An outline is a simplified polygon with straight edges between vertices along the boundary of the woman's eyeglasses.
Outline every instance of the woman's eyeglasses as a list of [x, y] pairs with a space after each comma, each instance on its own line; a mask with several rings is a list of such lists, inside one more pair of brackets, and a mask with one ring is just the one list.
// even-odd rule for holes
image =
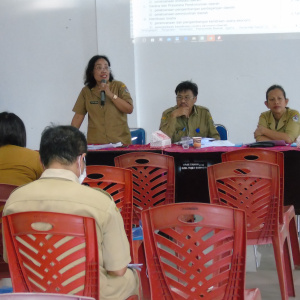
[[104, 67], [98, 66], [97, 66], [93, 69], [100, 72], [103, 71], [110, 71], [111, 70], [109, 66]]

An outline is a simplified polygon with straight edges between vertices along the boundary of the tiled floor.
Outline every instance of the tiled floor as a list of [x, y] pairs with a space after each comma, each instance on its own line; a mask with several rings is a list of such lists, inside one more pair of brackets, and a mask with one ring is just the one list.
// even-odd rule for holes
[[[281, 300], [280, 290], [278, 280], [275, 263], [273, 250], [272, 245], [264, 245], [258, 247], [258, 250], [261, 255], [261, 260], [259, 268], [255, 271], [251, 272], [247, 271], [246, 276], [246, 288], [259, 288], [262, 295], [262, 300]], [[294, 270], [294, 280], [296, 296], [295, 298], [291, 297], [289, 299], [300, 299], [300, 270]]]

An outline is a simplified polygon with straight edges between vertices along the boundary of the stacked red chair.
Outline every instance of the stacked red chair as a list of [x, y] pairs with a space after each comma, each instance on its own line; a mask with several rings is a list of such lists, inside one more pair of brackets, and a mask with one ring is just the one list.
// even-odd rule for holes
[[[263, 162], [245, 161], [229, 161], [207, 167], [210, 198], [210, 203], [242, 209], [246, 212], [247, 220], [247, 245], [254, 245], [273, 244], [274, 253], [281, 292], [282, 299], [286, 299], [290, 296], [294, 297], [295, 293], [290, 252], [290, 231], [288, 222], [281, 223], [280, 212], [284, 211], [280, 207], [282, 204], [280, 196], [280, 171], [278, 165]], [[287, 220], [284, 216], [282, 219]]]
[[144, 241], [151, 291], [151, 299], [170, 300], [177, 299], [238, 300], [258, 300], [262, 298], [258, 289], [245, 290], [246, 231], [245, 215], [244, 211], [222, 206], [203, 203], [190, 203], [186, 202], [166, 205], [142, 211], [142, 220], [144, 228]]

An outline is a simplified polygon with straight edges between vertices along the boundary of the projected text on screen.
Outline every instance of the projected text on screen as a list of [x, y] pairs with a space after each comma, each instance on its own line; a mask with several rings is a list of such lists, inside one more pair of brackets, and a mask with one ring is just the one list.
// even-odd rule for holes
[[300, 0], [216, 0], [218, 1], [201, 0], [131, 0], [131, 22], [132, 26], [131, 31], [132, 38], [167, 36], [215, 35], [257, 34], [292, 33], [300, 32]]

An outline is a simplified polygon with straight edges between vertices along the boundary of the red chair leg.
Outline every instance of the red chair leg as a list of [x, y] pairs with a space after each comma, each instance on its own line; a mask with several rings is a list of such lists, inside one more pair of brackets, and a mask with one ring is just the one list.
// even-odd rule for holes
[[295, 296], [295, 292], [292, 272], [291, 265], [290, 255], [287, 243], [287, 241], [285, 241], [282, 249], [280, 249], [280, 241], [279, 241], [275, 238], [273, 238], [273, 247], [277, 270], [279, 283], [281, 292], [281, 296], [282, 300], [288, 300], [289, 296], [293, 297]]
[[295, 292], [293, 276], [292, 269], [291, 259], [290, 255], [290, 251], [289, 247], [288, 240], [286, 239], [283, 246], [284, 259], [285, 275], [286, 282], [288, 291], [288, 295], [291, 297], [295, 297]]
[[300, 267], [300, 252], [298, 235], [296, 219], [295, 215], [290, 221], [289, 223], [289, 227], [290, 241], [293, 259], [293, 260], [295, 267], [295, 268], [299, 269]]
[[151, 296], [149, 280], [147, 276], [147, 268], [144, 250], [143, 240], [134, 240], [133, 243], [133, 262], [136, 263], [143, 264], [143, 265], [140, 272], [139, 271], [140, 285], [140, 294], [142, 299], [145, 300], [150, 300]]

